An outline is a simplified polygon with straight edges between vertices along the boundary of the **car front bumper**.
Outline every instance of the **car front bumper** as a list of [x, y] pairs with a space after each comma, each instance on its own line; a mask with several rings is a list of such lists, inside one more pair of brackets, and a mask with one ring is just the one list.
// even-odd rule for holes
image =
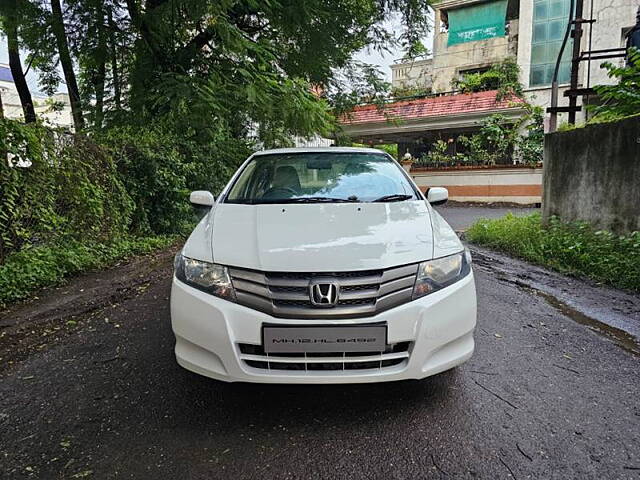
[[[470, 272], [464, 279], [442, 290], [367, 318], [335, 320], [304, 320], [280, 319], [197, 290], [174, 278], [171, 295], [171, 321], [176, 340], [175, 352], [178, 364], [190, 371], [219, 380], [231, 382], [282, 383], [359, 383], [419, 379], [448, 370], [468, 360], [474, 352], [473, 332], [476, 324], [476, 296], [473, 272]], [[387, 344], [410, 342], [408, 359], [394, 366], [353, 370], [287, 370], [254, 368], [246, 362], [239, 348], [240, 344], [260, 345], [263, 324], [280, 325], [361, 325], [382, 322], [387, 325]]]

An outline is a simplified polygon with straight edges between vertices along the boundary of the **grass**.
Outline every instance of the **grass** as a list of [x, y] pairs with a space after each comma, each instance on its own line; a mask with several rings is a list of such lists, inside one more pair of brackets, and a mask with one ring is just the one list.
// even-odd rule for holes
[[540, 213], [518, 218], [510, 214], [495, 220], [480, 219], [465, 233], [466, 239], [473, 243], [502, 251], [525, 260], [569, 274], [588, 277], [598, 282], [634, 291], [640, 291], [640, 232], [619, 236], [607, 231], [595, 230], [586, 223], [564, 223], [556, 219], [551, 219], [548, 226], [542, 226]]
[[40, 288], [61, 284], [69, 276], [87, 271], [105, 268], [131, 256], [148, 253], [164, 248], [176, 241], [177, 236], [132, 237], [127, 236], [106, 244], [94, 242], [67, 241], [24, 249], [9, 256], [0, 267], [0, 308], [10, 303], [27, 298]]

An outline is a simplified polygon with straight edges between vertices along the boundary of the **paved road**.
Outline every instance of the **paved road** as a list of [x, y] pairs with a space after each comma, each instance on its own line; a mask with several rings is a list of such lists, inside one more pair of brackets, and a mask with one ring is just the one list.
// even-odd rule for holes
[[[76, 279], [67, 286], [41, 295], [34, 303], [0, 314], [0, 478], [271, 479], [394, 479], [439, 478], [500, 479], [517, 478], [636, 479], [640, 477], [640, 366], [636, 340], [617, 336], [596, 322], [588, 323], [575, 311], [531, 283], [545, 278], [545, 272], [483, 251], [475, 251], [479, 309], [476, 355], [461, 368], [426, 380], [374, 385], [334, 386], [270, 386], [220, 383], [188, 373], [177, 366], [173, 358], [168, 306], [171, 250], [101, 273]], [[640, 326], [640, 299], [603, 289], [608, 307]], [[581, 282], [566, 280], [566, 291], [581, 292]], [[562, 290], [562, 277], [549, 274], [549, 283]], [[591, 297], [600, 287], [585, 284]]]
[[540, 212], [539, 208], [520, 207], [516, 206], [512, 207], [490, 207], [476, 206], [470, 207], [465, 204], [456, 204], [451, 202], [444, 205], [436, 207], [438, 211], [456, 231], [461, 231], [465, 230], [480, 218], [487, 218], [492, 219], [499, 218], [509, 213], [511, 213], [517, 216], [529, 215], [535, 212]]

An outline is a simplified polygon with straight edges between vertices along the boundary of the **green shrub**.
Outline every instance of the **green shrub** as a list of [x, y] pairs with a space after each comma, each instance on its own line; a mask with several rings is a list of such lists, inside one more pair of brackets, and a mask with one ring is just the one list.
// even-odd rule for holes
[[603, 63], [601, 67], [607, 70], [608, 76], [619, 80], [615, 85], [600, 85], [593, 87], [602, 101], [597, 105], [588, 107], [596, 113], [589, 123], [617, 120], [640, 112], [640, 50], [633, 48], [629, 51], [627, 64], [621, 67], [610, 62]]
[[12, 120], [0, 119], [0, 304], [23, 298], [38, 288], [58, 283], [66, 276], [107, 265], [118, 259], [165, 245], [167, 235], [188, 233], [198, 218], [188, 201], [188, 193], [195, 189], [206, 189], [218, 193], [235, 169], [250, 153], [250, 144], [240, 136], [234, 136], [229, 131], [212, 127], [198, 134], [187, 124], [180, 129], [164, 128], [161, 122], [143, 127], [114, 127], [91, 137], [58, 132], [39, 125], [26, 125]]
[[87, 238], [104, 241], [126, 233], [130, 222], [132, 203], [112, 159], [104, 149], [90, 141], [86, 137], [65, 135], [37, 125], [26, 125], [10, 120], [0, 119], [0, 226], [0, 265], [8, 254], [31, 244], [42, 244], [63, 236], [76, 239]]
[[486, 72], [465, 74], [462, 79], [454, 79], [452, 83], [452, 88], [463, 93], [468, 93], [492, 90], [497, 90], [496, 98], [500, 101], [511, 96], [523, 97], [523, 87], [519, 80], [519, 66], [514, 58], [507, 58], [501, 62], [494, 64]]
[[225, 132], [220, 132], [203, 142], [184, 134], [177, 134], [156, 125], [144, 128], [134, 127], [111, 128], [98, 139], [107, 146], [116, 161], [118, 170], [126, 189], [134, 204], [131, 229], [135, 232], [160, 234], [173, 233], [185, 233], [193, 224], [193, 211], [187, 200], [191, 190], [206, 189], [216, 193], [222, 188], [235, 169], [250, 153], [249, 145], [245, 141], [237, 139]]
[[158, 236], [154, 237], [124, 237], [110, 243], [70, 240], [57, 242], [42, 246], [27, 248], [10, 255], [0, 267], [0, 307], [14, 301], [26, 298], [39, 288], [60, 284], [64, 278], [84, 271], [106, 267], [121, 259], [150, 252], [167, 246], [176, 241], [176, 236]]
[[640, 232], [634, 232], [628, 235], [618, 236], [610, 232], [592, 229], [586, 222], [564, 223], [553, 217], [547, 226], [542, 226], [540, 214], [523, 217], [517, 217], [510, 214], [502, 218], [495, 220], [480, 219], [466, 233], [466, 238], [471, 242], [500, 250], [532, 262], [552, 268], [565, 273], [587, 276], [597, 281], [621, 288], [640, 291]]

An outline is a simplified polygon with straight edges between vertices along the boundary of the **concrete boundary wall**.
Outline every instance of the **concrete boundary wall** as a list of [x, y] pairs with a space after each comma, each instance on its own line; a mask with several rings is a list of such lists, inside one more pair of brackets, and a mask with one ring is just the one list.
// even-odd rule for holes
[[620, 233], [640, 230], [640, 115], [620, 122], [587, 126], [570, 131], [550, 134], [545, 136], [543, 219], [555, 215], [566, 221], [582, 220], [590, 222], [594, 227]]
[[542, 199], [542, 168], [531, 168], [515, 167], [513, 168], [493, 168], [434, 170], [411, 170], [411, 175], [418, 186], [424, 191], [428, 188], [437, 186], [446, 187], [449, 191], [449, 199], [457, 201], [491, 203], [496, 202], [506, 202], [524, 204], [539, 204]]

